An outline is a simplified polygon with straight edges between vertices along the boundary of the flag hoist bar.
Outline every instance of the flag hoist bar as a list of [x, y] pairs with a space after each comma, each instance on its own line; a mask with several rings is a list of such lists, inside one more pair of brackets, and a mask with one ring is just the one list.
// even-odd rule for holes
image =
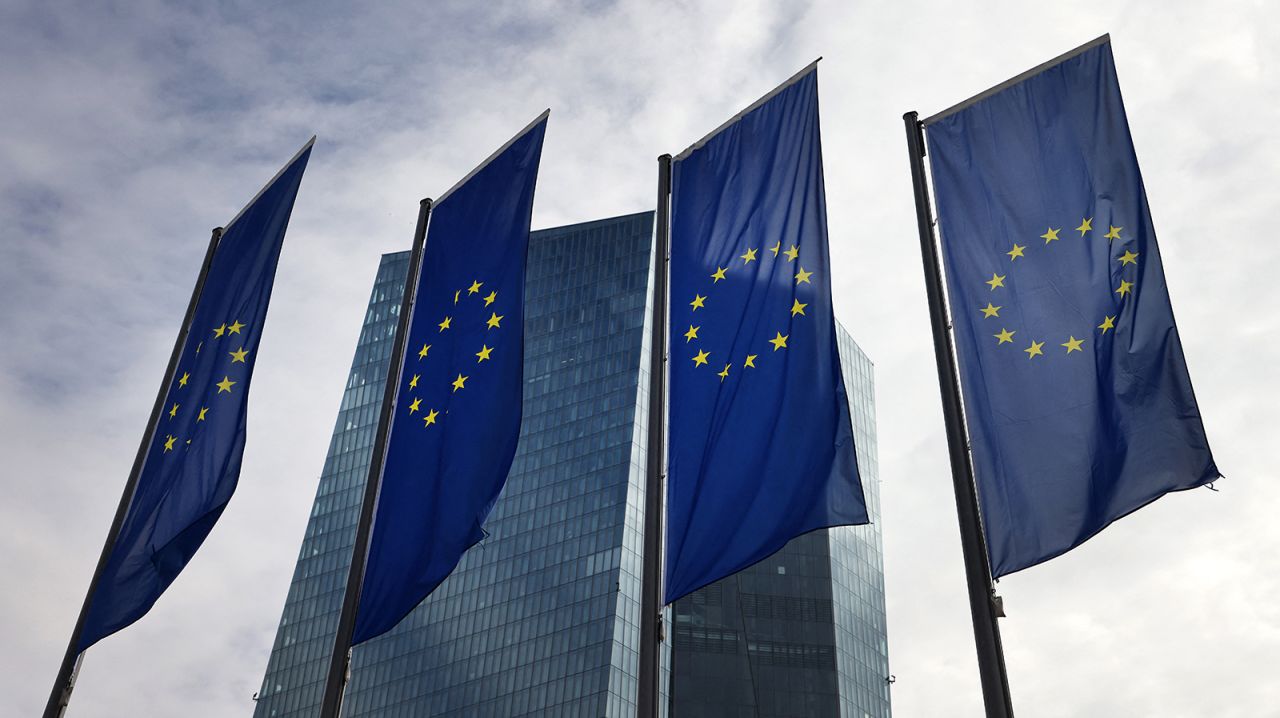
[[990, 718], [1012, 718], [1013, 711], [999, 628], [997, 608], [977, 502], [974, 473], [965, 430], [954, 348], [949, 328], [950, 322], [943, 294], [943, 283], [924, 163], [925, 149], [923, 138], [924, 129], [916, 111], [910, 111], [904, 117], [926, 289], [959, 525], [964, 565], [986, 715]]
[[413, 307], [428, 223], [433, 203], [429, 197], [421, 200], [410, 256], [408, 271], [394, 338], [379, 420], [368, 471], [341, 610], [326, 677], [320, 715], [324, 718], [338, 718], [350, 673], [351, 644], [365, 572], [373, 521], [383, 470], [387, 438], [408, 332], [408, 326]]
[[68, 706], [83, 655], [78, 648], [94, 592], [110, 557], [130, 506], [157, 426], [164, 408], [163, 404], [175, 375], [182, 351], [217, 248], [224, 232], [223, 226], [213, 229], [203, 262], [159, 389], [146, 429], [143, 433], [138, 450], [87, 592], [43, 714], [44, 718], [60, 718]]
[[662, 619], [663, 484], [665, 478], [666, 454], [665, 450], [666, 386], [667, 285], [670, 256], [669, 243], [670, 226], [671, 155], [665, 154], [658, 158], [658, 192], [656, 208], [653, 257], [654, 267], [649, 374], [649, 393], [641, 596], [637, 710], [637, 718], [657, 718], [659, 714], [661, 677], [660, 664], [663, 626]]

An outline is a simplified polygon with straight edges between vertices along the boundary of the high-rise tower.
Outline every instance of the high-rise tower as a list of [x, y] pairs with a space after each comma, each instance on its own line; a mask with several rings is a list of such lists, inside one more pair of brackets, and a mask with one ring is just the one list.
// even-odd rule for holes
[[[643, 213], [532, 232], [530, 240], [526, 286], [525, 393], [520, 443], [506, 487], [485, 524], [488, 537], [468, 552], [452, 575], [394, 630], [355, 648], [343, 716], [633, 716], [637, 689], [639, 588], [647, 400], [646, 311], [654, 213]], [[408, 262], [406, 252], [385, 255], [379, 268], [322, 475], [254, 716], [313, 716], [319, 704], [345, 582]], [[858, 642], [869, 632], [879, 636], [879, 655], [883, 656], [883, 591], [880, 583], [861, 584], [856, 577], [880, 565], [877, 531], [871, 563], [858, 544], [833, 539], [827, 560], [832, 567], [823, 594], [834, 621], [841, 700], [846, 695], [845, 654], [854, 662], [868, 646]], [[874, 424], [862, 424], [858, 414], [870, 400], [869, 362], [865, 379], [851, 370], [844, 338], [840, 341], [858, 442], [874, 442]], [[874, 471], [874, 448], [867, 459], [859, 443], [861, 469]], [[832, 594], [848, 586], [864, 593], [837, 600]], [[863, 680], [851, 672], [849, 692]], [[878, 613], [861, 604], [864, 595]]]

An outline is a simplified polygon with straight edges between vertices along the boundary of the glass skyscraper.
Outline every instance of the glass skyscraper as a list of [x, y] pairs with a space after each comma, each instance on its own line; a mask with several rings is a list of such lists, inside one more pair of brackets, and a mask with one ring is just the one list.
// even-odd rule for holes
[[[653, 212], [532, 232], [527, 268], [524, 412], [520, 442], [507, 485], [484, 526], [488, 537], [467, 552], [455, 572], [395, 629], [354, 649], [343, 716], [632, 716], [637, 688], [640, 556], [647, 412], [647, 315]], [[382, 257], [309, 521], [254, 716], [312, 716], [317, 712], [342, 597], [408, 262], [408, 252]], [[835, 693], [846, 715], [888, 715], [849, 691], [875, 692], [887, 671], [876, 662], [885, 655], [878, 531], [827, 543], [824, 531], [799, 540], [821, 536], [829, 577], [823, 585], [840, 669]], [[857, 411], [870, 418], [870, 365], [855, 379], [841, 338], [865, 482], [875, 492], [862, 446], [874, 445], [874, 422], [863, 425]], [[868, 668], [845, 677], [845, 667], [861, 659]], [[676, 673], [681, 672], [678, 635]]]

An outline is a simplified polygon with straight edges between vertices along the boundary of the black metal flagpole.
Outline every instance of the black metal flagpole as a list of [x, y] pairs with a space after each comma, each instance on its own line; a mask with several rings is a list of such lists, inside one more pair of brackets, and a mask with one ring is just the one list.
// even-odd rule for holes
[[646, 483], [641, 591], [637, 718], [657, 718], [659, 714], [661, 681], [660, 661], [662, 637], [662, 553], [663, 549], [662, 494], [666, 463], [664, 440], [666, 339], [667, 327], [667, 283], [669, 256], [669, 221], [672, 156], [665, 154], [658, 158], [659, 167], [658, 192], [655, 222], [654, 279], [651, 301], [652, 313], [647, 444]]
[[43, 714], [44, 718], [60, 718], [68, 705], [78, 671], [81, 653], [77, 650], [92, 596], [114, 546], [131, 503], [163, 407], [163, 403], [176, 371], [181, 352], [190, 330], [190, 326], [216, 250], [224, 231], [222, 226], [214, 229], [175, 344], [132, 467], [78, 617]]
[[998, 613], [977, 502], [973, 469], [962, 412], [962, 405], [949, 319], [943, 293], [943, 285], [924, 163], [925, 151], [922, 124], [913, 110], [904, 115], [925, 280], [958, 516], [964, 562], [986, 715], [990, 718], [1012, 718], [1013, 711], [997, 617]]
[[337, 718], [340, 714], [343, 696], [347, 685], [352, 639], [374, 516], [381, 479], [387, 439], [410, 317], [413, 306], [432, 200], [428, 198], [421, 200], [406, 280], [385, 387], [379, 422], [369, 467], [343, 602], [326, 680], [321, 713], [322, 718]]

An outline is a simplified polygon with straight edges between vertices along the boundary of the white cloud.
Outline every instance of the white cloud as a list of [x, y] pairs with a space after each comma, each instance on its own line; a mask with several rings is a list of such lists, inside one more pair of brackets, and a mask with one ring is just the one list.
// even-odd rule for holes
[[977, 715], [978, 691], [900, 119], [903, 110], [936, 111], [1106, 31], [1110, 32], [1182, 334], [1216, 457], [1227, 475], [1219, 492], [1173, 495], [1124, 520], [1073, 553], [1000, 582], [1011, 616], [1003, 623], [1014, 698], [1020, 715], [1261, 715], [1280, 703], [1270, 669], [1280, 654], [1280, 530], [1271, 515], [1280, 491], [1267, 449], [1275, 436], [1280, 324], [1271, 269], [1280, 257], [1271, 235], [1278, 147], [1276, 10], [1262, 3], [1071, 4], [766, 2], [644, 3], [637, 1], [580, 4], [412, 3], [368, 9], [312, 2], [303, 10], [255, 4], [178, 8], [152, 3], [58, 11], [44, 4], [0, 10], [0, 123], [0, 421], [7, 461], [0, 487], [0, 604], [0, 707], [15, 715], [32, 715], [44, 699], [132, 457], [210, 228], [227, 220], [312, 132], [320, 135], [286, 244], [253, 392], [249, 444], [239, 493], [197, 558], [146, 618], [89, 652], [71, 715], [242, 715], [261, 681], [379, 253], [408, 247], [419, 197], [438, 194], [546, 106], [553, 107], [535, 213], [537, 227], [651, 208], [658, 153], [679, 151], [818, 55], [837, 312], [876, 363], [894, 703], [899, 716]]

